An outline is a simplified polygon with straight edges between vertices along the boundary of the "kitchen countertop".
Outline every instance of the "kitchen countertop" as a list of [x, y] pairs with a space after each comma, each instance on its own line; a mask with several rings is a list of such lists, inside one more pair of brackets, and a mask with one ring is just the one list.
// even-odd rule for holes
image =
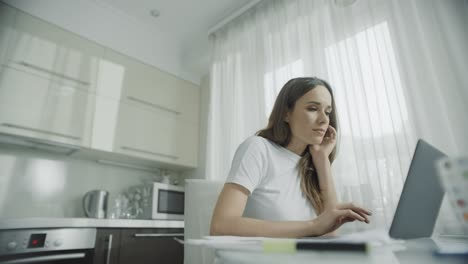
[[34, 217], [29, 218], [0, 218], [0, 230], [13, 229], [49, 228], [78, 227], [118, 228], [184, 228], [184, 221], [176, 220], [152, 220], [130, 219], [105, 219], [83, 218], [56, 218]]

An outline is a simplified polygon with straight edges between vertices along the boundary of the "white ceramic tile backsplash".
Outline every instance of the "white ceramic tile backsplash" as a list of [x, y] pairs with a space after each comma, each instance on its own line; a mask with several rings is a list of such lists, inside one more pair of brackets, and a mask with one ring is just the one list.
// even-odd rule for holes
[[103, 189], [109, 191], [111, 199], [131, 186], [136, 185], [155, 178], [155, 174], [148, 172], [100, 164], [92, 161], [78, 160], [52, 153], [28, 149], [22, 149], [0, 145], [0, 218], [23, 217], [83, 217], [84, 213], [82, 209], [82, 197], [87, 191], [95, 189]]

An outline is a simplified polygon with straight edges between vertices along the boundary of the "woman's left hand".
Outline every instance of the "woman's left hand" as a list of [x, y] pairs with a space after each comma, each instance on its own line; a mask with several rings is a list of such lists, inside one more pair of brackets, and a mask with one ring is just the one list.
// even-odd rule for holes
[[335, 129], [330, 125], [329, 125], [327, 130], [321, 143], [322, 144], [309, 145], [309, 151], [313, 158], [319, 157], [326, 158], [330, 155], [336, 145], [336, 139], [337, 133]]

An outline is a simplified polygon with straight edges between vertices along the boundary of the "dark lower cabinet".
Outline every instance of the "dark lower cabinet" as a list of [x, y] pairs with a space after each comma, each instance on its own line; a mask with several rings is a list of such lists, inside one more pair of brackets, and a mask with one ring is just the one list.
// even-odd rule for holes
[[157, 264], [183, 264], [183, 246], [173, 238], [176, 237], [183, 239], [183, 229], [123, 229], [121, 235], [121, 241], [120, 260], [119, 264]]
[[96, 249], [94, 258], [95, 264], [183, 264], [183, 246], [173, 238], [178, 238], [183, 239], [183, 229], [153, 229], [129, 228], [127, 229], [98, 229], [96, 244]]
[[94, 257], [94, 264], [115, 264], [119, 263], [120, 240], [121, 230], [122, 229], [103, 228], [97, 230]]

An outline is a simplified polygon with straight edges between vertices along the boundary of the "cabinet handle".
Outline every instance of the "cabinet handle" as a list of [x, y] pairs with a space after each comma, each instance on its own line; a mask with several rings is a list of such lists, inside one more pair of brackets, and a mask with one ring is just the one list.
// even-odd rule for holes
[[159, 168], [148, 167], [140, 165], [136, 165], [128, 163], [121, 162], [117, 162], [109, 160], [100, 159], [95, 162], [107, 165], [117, 166], [121, 167], [135, 169], [150, 172], [154, 173], [154, 172], [159, 170]]
[[136, 148], [125, 146], [121, 146], [121, 149], [130, 151], [139, 152], [141, 153], [153, 155], [160, 156], [168, 158], [174, 159], [174, 160], [179, 158], [179, 157], [172, 155], [165, 154], [161, 153], [153, 152], [145, 150], [143, 150]]
[[111, 253], [112, 247], [113, 235], [111, 234], [109, 234], [108, 241], [107, 253], [106, 258], [106, 264], [110, 264]]
[[30, 263], [39, 263], [37, 262], [46, 263], [61, 260], [67, 260], [83, 258], [85, 257], [85, 253], [73, 253], [69, 254], [63, 254], [47, 256], [42, 256], [32, 257], [6, 261], [0, 263], [7, 264], [11, 264]]
[[150, 237], [179, 237], [184, 236], [184, 233], [170, 233], [162, 234], [146, 233], [148, 234], [142, 233], [137, 233], [133, 235], [135, 238]]
[[80, 137], [64, 134], [50, 131], [39, 129], [23, 126], [18, 125], [14, 124], [6, 123], [2, 123], [1, 126], [18, 129], [30, 131], [35, 132], [52, 135], [70, 139], [77, 140], [81, 140], [81, 138]]
[[147, 106], [161, 110], [163, 110], [172, 113], [176, 115], [178, 115], [181, 113], [177, 111], [169, 108], [152, 103], [147, 101], [136, 98], [132, 96], [127, 96], [127, 99], [132, 101], [137, 102], [141, 104], [143, 104]]
[[40, 67], [36, 65], [31, 64], [24, 61], [19, 61], [18, 64], [32, 69], [50, 74], [60, 78], [76, 82], [77, 83], [86, 86], [90, 86], [91, 84], [90, 82], [86, 82], [72, 77], [67, 76], [63, 74], [59, 73]]

